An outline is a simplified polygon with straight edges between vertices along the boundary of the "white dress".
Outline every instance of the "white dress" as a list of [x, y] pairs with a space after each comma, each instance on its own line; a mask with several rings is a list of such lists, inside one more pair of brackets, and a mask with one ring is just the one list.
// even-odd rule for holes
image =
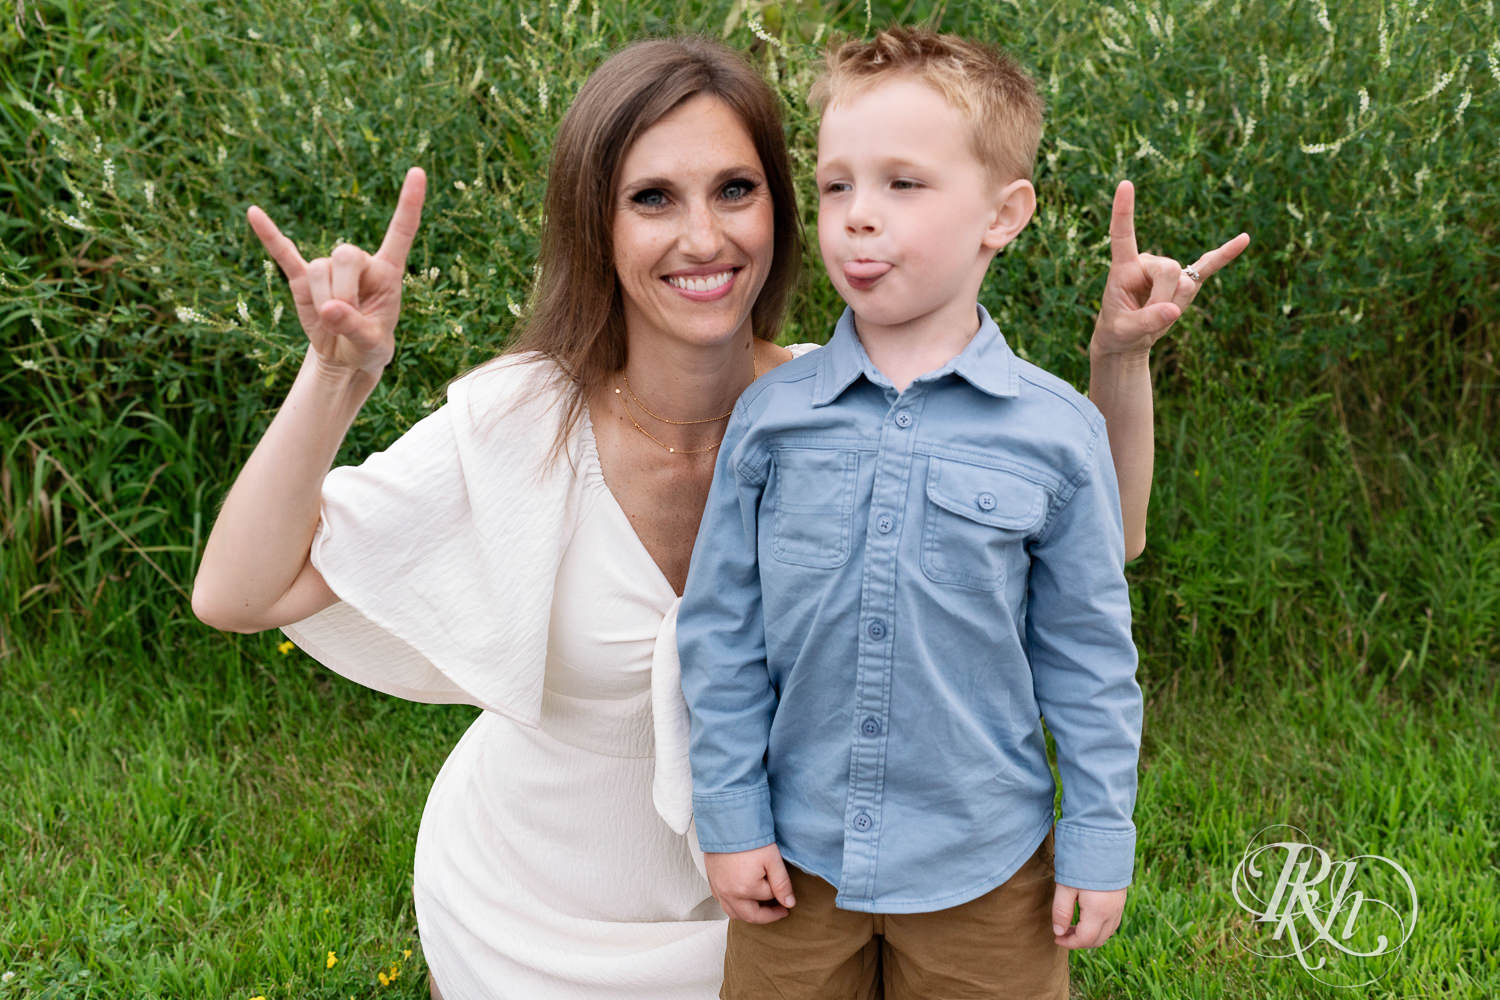
[[476, 704], [484, 709], [445, 762], [430, 792], [415, 850], [414, 895], [424, 956], [446, 1000], [711, 1000], [720, 985], [726, 920], [708, 890], [690, 821], [686, 715], [678, 686], [675, 627], [678, 599], [605, 484], [587, 415], [569, 438], [566, 455], [539, 474], [555, 437], [561, 394], [547, 379], [551, 364], [511, 361], [454, 382], [446, 405], [361, 466], [335, 469], [326, 480], [312, 560], [341, 602], [284, 630], [300, 647], [332, 669], [362, 684], [415, 701]]

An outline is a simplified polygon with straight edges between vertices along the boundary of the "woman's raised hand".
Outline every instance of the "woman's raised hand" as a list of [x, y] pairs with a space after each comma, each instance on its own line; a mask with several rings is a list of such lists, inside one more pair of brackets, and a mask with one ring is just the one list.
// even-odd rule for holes
[[1099, 352], [1120, 354], [1146, 352], [1182, 314], [1207, 279], [1236, 258], [1249, 245], [1250, 237], [1244, 232], [1199, 258], [1191, 268], [1197, 279], [1173, 258], [1138, 253], [1134, 225], [1134, 190], [1130, 181], [1121, 181], [1115, 193], [1110, 226], [1111, 263], [1096, 324], [1093, 347]]
[[415, 166], [407, 172], [391, 221], [379, 250], [372, 255], [350, 244], [341, 244], [328, 256], [305, 262], [297, 248], [257, 205], [246, 212], [251, 228], [288, 280], [300, 323], [321, 363], [330, 367], [379, 375], [394, 355], [394, 330], [398, 319], [407, 257], [419, 225], [426, 188], [425, 172]]

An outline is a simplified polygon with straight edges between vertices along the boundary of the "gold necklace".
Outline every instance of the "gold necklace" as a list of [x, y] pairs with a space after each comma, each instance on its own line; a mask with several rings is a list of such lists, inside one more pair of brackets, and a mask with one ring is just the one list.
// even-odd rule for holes
[[[638, 395], [634, 393], [626, 373], [622, 372], [622, 378], [625, 392], [634, 403], [650, 417], [662, 423], [681, 426], [702, 424], [715, 422], [726, 419], [732, 415], [733, 407], [718, 416], [689, 420], [675, 420], [658, 415], [643, 403]], [[616, 393], [620, 394], [620, 389], [616, 388]]]
[[722, 442], [722, 439], [702, 448], [680, 450], [663, 442], [640, 424], [636, 419], [622, 395], [622, 407], [627, 416], [638, 431], [669, 453], [686, 455], [704, 453], [718, 448]]
[[[733, 407], [720, 416], [694, 420], [678, 421], [659, 416], [649, 409], [630, 388], [627, 374], [622, 371], [622, 378], [625, 389], [624, 394], [619, 386], [614, 389], [615, 394], [621, 397], [621, 406], [635, 428], [642, 434], [669, 453], [687, 455], [704, 453], [717, 449], [722, 444], [722, 433], [720, 441], [701, 448], [681, 450], [666, 444], [642, 426], [636, 419], [630, 409], [627, 399], [632, 400], [648, 415], [664, 423], [676, 425], [688, 425], [708, 423], [726, 419], [733, 414]], [[752, 356], [752, 380], [760, 375], [758, 362]]]

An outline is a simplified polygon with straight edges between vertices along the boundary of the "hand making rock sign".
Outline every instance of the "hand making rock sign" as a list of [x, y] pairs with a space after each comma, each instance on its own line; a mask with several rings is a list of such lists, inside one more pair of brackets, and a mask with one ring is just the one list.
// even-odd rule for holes
[[318, 359], [326, 366], [360, 370], [377, 376], [394, 355], [394, 329], [398, 319], [407, 257], [419, 225], [426, 188], [426, 173], [415, 167], [408, 171], [382, 244], [373, 255], [351, 244], [340, 244], [327, 256], [305, 261], [292, 240], [282, 234], [263, 209], [253, 205], [246, 214], [252, 229], [288, 280], [300, 322]]
[[1193, 264], [1184, 266], [1171, 258], [1138, 252], [1134, 221], [1134, 188], [1127, 179], [1116, 187], [1109, 230], [1111, 261], [1095, 329], [1095, 349], [1118, 353], [1145, 352], [1175, 323], [1200, 290], [1203, 282], [1236, 258], [1249, 245], [1250, 237], [1244, 232], [1202, 256]]

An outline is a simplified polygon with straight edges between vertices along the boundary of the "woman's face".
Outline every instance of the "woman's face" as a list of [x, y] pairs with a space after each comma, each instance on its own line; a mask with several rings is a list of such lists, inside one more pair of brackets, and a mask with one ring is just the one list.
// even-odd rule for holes
[[646, 336], [708, 346], [749, 334], [751, 311], [766, 279], [772, 259], [774, 231], [773, 203], [762, 164], [750, 135], [736, 113], [717, 98], [701, 94], [685, 101], [642, 133], [623, 158], [615, 196], [614, 263], [623, 295], [626, 333], [633, 343]]

